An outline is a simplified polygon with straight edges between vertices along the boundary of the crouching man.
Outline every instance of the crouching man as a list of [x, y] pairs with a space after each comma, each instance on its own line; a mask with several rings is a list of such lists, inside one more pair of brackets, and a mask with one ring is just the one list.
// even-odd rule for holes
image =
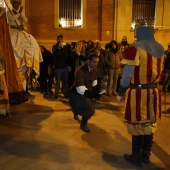
[[88, 59], [85, 64], [78, 68], [75, 72], [75, 77], [74, 84], [71, 88], [69, 98], [70, 96], [70, 104], [72, 108], [74, 115], [74, 119], [78, 120], [78, 115], [82, 116], [80, 127], [84, 132], [90, 132], [90, 130], [87, 126], [88, 119], [92, 118], [91, 117], [95, 112], [95, 107], [93, 102], [93, 98], [97, 98], [96, 99], [100, 98], [99, 89], [97, 89], [97, 72], [98, 72], [97, 68], [99, 60], [99, 58], [97, 54], [95, 53], [91, 53], [88, 57]]

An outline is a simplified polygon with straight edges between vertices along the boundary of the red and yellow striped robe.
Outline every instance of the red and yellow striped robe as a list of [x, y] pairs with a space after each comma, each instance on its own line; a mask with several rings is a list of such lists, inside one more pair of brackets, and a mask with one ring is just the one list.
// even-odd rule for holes
[[[152, 123], [156, 123], [157, 117], [161, 118], [161, 96], [159, 91], [158, 88], [148, 89], [133, 89], [129, 88], [126, 93], [125, 108], [125, 115], [124, 120], [128, 123], [130, 128], [133, 132], [138, 129], [141, 131], [138, 133], [145, 133], [146, 135], [145, 129], [146, 131], [146, 124], [151, 125]], [[135, 68], [133, 76], [131, 82], [133, 84], [147, 84], [156, 83], [161, 81], [161, 75], [163, 68], [163, 61], [164, 57], [162, 56], [161, 58], [157, 58], [148, 53], [144, 50], [142, 48], [131, 46], [128, 50], [122, 62], [122, 64], [126, 64], [128, 65], [135, 66]], [[141, 124], [145, 125], [144, 126], [144, 129], [142, 129]], [[132, 129], [133, 126], [133, 131]], [[137, 133], [133, 134], [134, 135]]]

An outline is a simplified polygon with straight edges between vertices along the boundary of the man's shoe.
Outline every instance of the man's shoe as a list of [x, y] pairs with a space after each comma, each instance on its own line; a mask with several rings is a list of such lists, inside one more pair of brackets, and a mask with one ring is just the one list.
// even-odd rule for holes
[[74, 115], [74, 119], [76, 120], [80, 120], [79, 119], [78, 115]]
[[89, 133], [90, 131], [90, 129], [86, 126], [88, 125], [82, 125], [81, 123], [80, 127], [84, 132]]
[[111, 96], [111, 92], [109, 91], [107, 91], [107, 96]]
[[74, 115], [74, 119], [79, 122], [81, 122], [81, 121], [78, 116], [79, 115]]
[[116, 96], [118, 95], [117, 92], [113, 92], [113, 95]]
[[65, 93], [64, 98], [68, 99], [70, 97], [68, 96], [70, 95], [66, 94]]
[[28, 96], [32, 96], [32, 94], [31, 93], [27, 91], [26, 93]]
[[50, 90], [49, 92], [51, 96], [53, 93], [54, 92]]
[[55, 101], [59, 99], [59, 98], [60, 97], [56, 96], [52, 99]]

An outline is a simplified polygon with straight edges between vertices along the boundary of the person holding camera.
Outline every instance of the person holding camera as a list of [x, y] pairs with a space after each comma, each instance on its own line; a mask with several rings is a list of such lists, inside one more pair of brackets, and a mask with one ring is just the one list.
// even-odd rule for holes
[[71, 53], [72, 53], [70, 45], [64, 43], [63, 40], [63, 35], [59, 34], [56, 39], [57, 41], [57, 42], [52, 48], [52, 52], [54, 59], [54, 70], [56, 83], [55, 86], [55, 95], [54, 100], [57, 100], [59, 97], [60, 87], [60, 83], [62, 80], [62, 93], [63, 93], [65, 98], [69, 97], [68, 96], [68, 78], [70, 63], [71, 57]]

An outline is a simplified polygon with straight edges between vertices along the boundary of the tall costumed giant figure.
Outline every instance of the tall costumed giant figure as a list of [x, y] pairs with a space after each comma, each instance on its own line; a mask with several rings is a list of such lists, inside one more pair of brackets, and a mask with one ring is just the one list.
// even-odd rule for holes
[[123, 155], [125, 159], [133, 164], [141, 166], [141, 162], [146, 163], [150, 163], [150, 154], [152, 143], [153, 135], [157, 129], [157, 122], [160, 117], [161, 119], [161, 97], [160, 92], [158, 88], [158, 84], [161, 80], [161, 76], [163, 68], [164, 50], [162, 46], [155, 40], [154, 35], [154, 19], [137, 19], [136, 22], [135, 34], [137, 39], [137, 41], [129, 47], [121, 63], [126, 65], [125, 66], [117, 98], [119, 103], [125, 94], [125, 110], [124, 121], [126, 122], [128, 131], [131, 136], [132, 134], [132, 153]]
[[36, 74], [35, 77], [38, 78], [40, 74], [39, 67], [40, 62], [44, 61], [43, 60], [40, 48], [37, 42], [33, 36], [24, 31], [24, 27], [27, 23], [27, 19], [22, 11], [23, 11], [22, 0], [9, 0], [12, 5], [12, 9], [11, 11], [8, 7], [7, 16], [10, 29], [10, 34], [13, 50], [19, 73], [22, 78], [24, 89], [25, 91], [26, 89], [26, 80], [30, 74], [30, 70], [34, 70]]
[[1, 77], [5, 76], [4, 77], [3, 79], [0, 79], [0, 82], [3, 83], [3, 87], [4, 91], [3, 95], [0, 96], [0, 111], [2, 107], [3, 111], [6, 108], [8, 114], [9, 106], [10, 105], [12, 105], [19, 104], [28, 100], [28, 99], [24, 91], [22, 82], [19, 75], [18, 70], [15, 59], [11, 43], [10, 38], [9, 31], [9, 27], [7, 23], [6, 12], [4, 11], [6, 11], [4, 7], [0, 7], [0, 67]]

